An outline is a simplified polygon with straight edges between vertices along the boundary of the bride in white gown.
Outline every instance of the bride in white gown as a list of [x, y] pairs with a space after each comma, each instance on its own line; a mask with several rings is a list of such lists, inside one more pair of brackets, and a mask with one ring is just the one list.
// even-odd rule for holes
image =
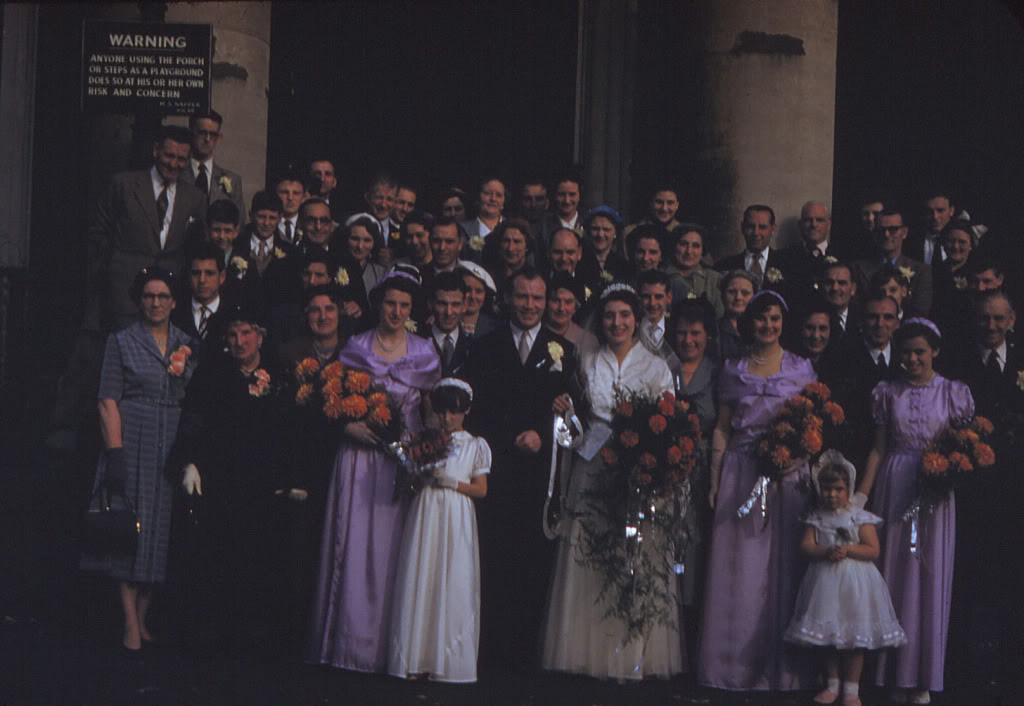
[[[626, 642], [627, 626], [615, 617], [604, 618], [608, 607], [607, 597], [599, 600], [603, 577], [598, 572], [580, 563], [581, 519], [572, 519], [564, 536], [560, 538], [544, 627], [541, 664], [544, 669], [584, 674], [600, 678], [636, 680], [651, 676], [667, 677], [684, 671], [683, 637], [678, 626], [678, 582], [670, 579], [670, 626], [655, 624], [647, 639]], [[591, 408], [588, 428], [574, 455], [566, 507], [572, 513], [589, 513], [585, 494], [605, 470], [598, 453], [611, 434], [611, 422], [616, 390], [659, 393], [672, 390], [672, 376], [665, 362], [642, 345], [636, 337], [640, 314], [640, 300], [628, 285], [612, 285], [603, 293], [598, 317], [600, 349], [582, 358]]]

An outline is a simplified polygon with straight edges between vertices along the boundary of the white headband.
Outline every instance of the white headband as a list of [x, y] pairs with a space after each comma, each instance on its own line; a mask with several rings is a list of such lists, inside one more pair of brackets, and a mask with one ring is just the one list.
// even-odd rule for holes
[[457, 378], [447, 377], [442, 379], [437, 383], [436, 383], [433, 389], [436, 390], [443, 387], [455, 387], [464, 391], [468, 394], [471, 402], [473, 398], [473, 391], [471, 386], [466, 382]]

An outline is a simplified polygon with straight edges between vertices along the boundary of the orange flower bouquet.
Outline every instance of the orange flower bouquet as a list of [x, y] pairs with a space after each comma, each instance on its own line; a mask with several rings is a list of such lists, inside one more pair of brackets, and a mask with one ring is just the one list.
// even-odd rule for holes
[[612, 606], [606, 617], [621, 619], [627, 627], [627, 641], [646, 638], [654, 624], [667, 621], [672, 597], [668, 584], [684, 571], [682, 558], [689, 542], [688, 513], [690, 502], [690, 478], [703, 452], [700, 420], [685, 401], [678, 400], [673, 394], [629, 393], [617, 397], [611, 424], [611, 435], [599, 455], [605, 467], [601, 484], [584, 495], [589, 511], [578, 514], [582, 533], [582, 562], [604, 575], [602, 593], [610, 596]]
[[975, 474], [978, 470], [990, 467], [995, 463], [995, 453], [988, 440], [993, 431], [993, 425], [986, 417], [977, 416], [966, 423], [955, 423], [946, 428], [924, 449], [917, 476], [918, 502], [923, 505], [933, 505], [943, 500], [965, 479]]
[[756, 444], [755, 451], [760, 469], [760, 477], [750, 496], [737, 511], [738, 516], [746, 517], [759, 499], [763, 518], [767, 512], [767, 485], [803, 465], [804, 461], [812, 463], [823, 451], [840, 445], [847, 432], [845, 413], [841, 406], [831, 399], [831, 391], [825, 383], [815, 382], [809, 384], [797, 395], [787, 400]]
[[294, 400], [297, 405], [318, 408], [326, 418], [344, 425], [350, 422], [365, 422], [382, 440], [385, 445], [399, 440], [403, 430], [403, 421], [399, 401], [384, 390], [383, 386], [374, 385], [369, 372], [344, 366], [339, 360], [322, 367], [315, 358], [306, 358], [298, 363], [294, 368], [295, 390]]

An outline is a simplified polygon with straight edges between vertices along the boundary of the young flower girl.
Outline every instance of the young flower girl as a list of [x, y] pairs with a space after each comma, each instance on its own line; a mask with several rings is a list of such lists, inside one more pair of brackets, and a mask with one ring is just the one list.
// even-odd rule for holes
[[879, 543], [875, 525], [882, 521], [879, 517], [849, 504], [856, 473], [854, 466], [835, 450], [825, 452], [810, 473], [818, 494], [818, 507], [808, 515], [801, 550], [811, 561], [800, 587], [793, 617], [785, 633], [785, 640], [799, 644], [826, 648], [826, 688], [814, 697], [814, 703], [833, 704], [839, 699], [840, 677], [843, 682], [842, 706], [859, 706], [859, 683], [864, 661], [864, 651], [898, 646], [905, 643], [906, 637], [896, 617], [886, 584], [873, 562], [879, 555]]
[[451, 436], [452, 444], [448, 457], [435, 468], [433, 485], [423, 489], [414, 499], [405, 524], [397, 570], [392, 617], [388, 673], [403, 678], [426, 676], [433, 680], [451, 682], [475, 682], [480, 625], [480, 614], [478, 537], [475, 512], [471, 498], [483, 498], [486, 494], [492, 454], [486, 441], [463, 430], [463, 422], [472, 401], [472, 389], [465, 381], [445, 377], [437, 383], [430, 395], [432, 407], [440, 422], [441, 430]]

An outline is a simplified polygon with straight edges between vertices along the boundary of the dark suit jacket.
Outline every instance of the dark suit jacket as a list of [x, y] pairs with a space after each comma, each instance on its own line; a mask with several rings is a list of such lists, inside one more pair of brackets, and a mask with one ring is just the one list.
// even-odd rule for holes
[[171, 322], [196, 340], [201, 341], [202, 351], [205, 356], [208, 349], [222, 352], [223, 346], [223, 336], [226, 328], [225, 313], [230, 304], [226, 297], [222, 295], [217, 311], [210, 316], [207, 323], [206, 336], [201, 337], [196, 326], [192, 310], [192, 297], [182, 298], [180, 303], [171, 314]]
[[884, 374], [875, 364], [862, 337], [851, 334], [838, 348], [823, 355], [819, 379], [831, 388], [833, 400], [843, 407], [851, 433], [843, 453], [860, 469], [872, 445], [875, 427], [871, 410], [871, 393], [880, 380], [895, 378], [895, 369], [898, 364], [895, 350], [891, 348], [889, 365]]
[[168, 236], [162, 248], [159, 237], [161, 227], [150, 173], [148, 169], [116, 174], [106, 192], [94, 208], [88, 232], [89, 256], [89, 301], [85, 322], [86, 327], [120, 328], [135, 320], [138, 313], [137, 304], [130, 299], [129, 289], [137, 273], [144, 267], [156, 265], [176, 273], [182, 271], [186, 247], [201, 237], [200, 226], [205, 215], [205, 204], [201, 193], [182, 179], [178, 179]]
[[1007, 359], [1002, 372], [998, 374], [983, 365], [978, 347], [972, 347], [969, 354], [959, 359], [956, 366], [957, 377], [968, 385], [975, 400], [976, 414], [987, 417], [995, 425], [994, 440], [998, 460], [1012, 448], [1024, 446], [1018, 438], [1024, 433], [1024, 392], [1018, 384], [1018, 377], [1024, 369], [1024, 352], [1008, 342]]
[[801, 241], [778, 252], [784, 279], [791, 294], [801, 299], [810, 296], [815, 290], [815, 285], [820, 279], [827, 263], [825, 257], [830, 256], [835, 257], [830, 243], [824, 257], [817, 258], [812, 255], [805, 244]]
[[[245, 226], [248, 216], [244, 200], [241, 176], [230, 170], [225, 169], [214, 161], [207, 196], [207, 205], [220, 200], [230, 200], [238, 207], [240, 214], [240, 226]], [[194, 185], [197, 174], [192, 171], [192, 161], [190, 160], [182, 175], [182, 180]]]
[[[910, 258], [918, 261], [924, 263], [924, 248], [926, 237], [925, 232], [918, 230], [910, 233], [904, 242], [902, 250], [904, 254]], [[937, 239], [935, 249], [933, 253], [933, 259], [930, 264], [934, 266], [942, 262], [941, 255], [939, 255], [939, 249], [942, 243]]]
[[[234, 276], [242, 281], [244, 295], [250, 299], [249, 303], [256, 307], [267, 317], [275, 306], [289, 300], [297, 299], [300, 295], [301, 285], [299, 259], [293, 246], [274, 236], [272, 254], [264, 272], [260, 273], [250, 245], [251, 233], [248, 228], [238, 236], [232, 254], [236, 252], [247, 261], [247, 265], [241, 278], [238, 278], [239, 270], [235, 269]], [[229, 260], [229, 271], [233, 265]]]
[[[744, 270], [745, 250], [735, 255], [724, 258], [715, 263], [714, 268], [721, 272], [726, 272], [734, 270]], [[770, 247], [769, 250], [765, 272], [771, 267], [779, 269], [782, 273], [784, 264], [780, 255], [780, 251]]]
[[[904, 301], [905, 318], [916, 316], [929, 316], [932, 308], [933, 293], [932, 270], [930, 266], [901, 254], [896, 259], [895, 264], [899, 267], [908, 267], [914, 274], [910, 281], [911, 291], [909, 302]], [[880, 258], [872, 260], [861, 260], [854, 263], [853, 268], [859, 292], [867, 293], [870, 280], [874, 273], [880, 269], [884, 263]]]
[[456, 342], [451, 361], [449, 364], [445, 365], [441, 347], [437, 345], [432, 327], [426, 326], [424, 329], [424, 335], [428, 337], [434, 344], [435, 349], [442, 364], [442, 377], [463, 377], [462, 373], [468, 359], [470, 347], [471, 339], [465, 332], [460, 330], [458, 338]]

